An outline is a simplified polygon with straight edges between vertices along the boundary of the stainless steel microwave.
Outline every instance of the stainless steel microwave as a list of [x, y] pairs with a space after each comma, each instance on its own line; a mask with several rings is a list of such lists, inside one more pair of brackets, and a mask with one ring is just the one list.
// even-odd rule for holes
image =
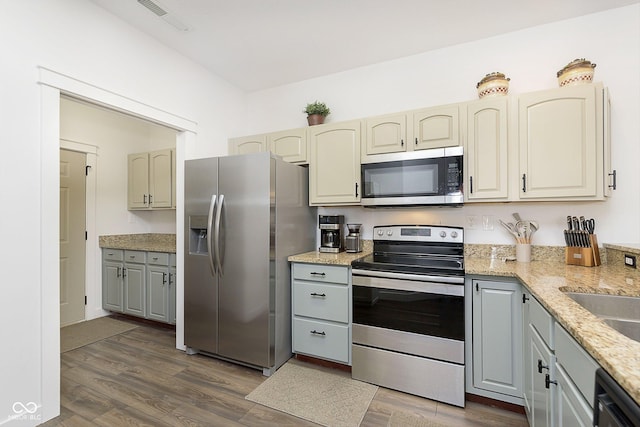
[[440, 205], [463, 205], [463, 147], [444, 148], [392, 154], [380, 156], [382, 161], [374, 163], [362, 163], [361, 168], [361, 178], [362, 186], [361, 205], [365, 207]]

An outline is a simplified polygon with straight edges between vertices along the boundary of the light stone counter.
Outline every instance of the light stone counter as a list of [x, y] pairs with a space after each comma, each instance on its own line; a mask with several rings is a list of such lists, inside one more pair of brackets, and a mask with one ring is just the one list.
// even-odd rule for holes
[[145, 234], [106, 235], [104, 236], [99, 236], [99, 247], [104, 248], [134, 250], [158, 252], [176, 253], [176, 234], [147, 233]]
[[556, 319], [617, 382], [640, 404], [640, 343], [630, 339], [613, 329], [563, 293], [568, 291], [635, 296], [640, 296], [640, 274], [638, 270], [616, 265], [605, 265], [598, 267], [571, 266], [558, 261], [534, 261], [530, 263], [523, 263], [475, 258], [465, 258], [465, 270], [467, 275], [476, 275], [513, 277], [519, 279]]
[[363, 251], [358, 253], [349, 253], [345, 252], [335, 253], [324, 253], [317, 251], [313, 251], [305, 253], [289, 256], [287, 261], [294, 262], [317, 264], [339, 265], [350, 266], [352, 261], [370, 254], [373, 250], [373, 242], [370, 240], [363, 240], [362, 243], [363, 247]]

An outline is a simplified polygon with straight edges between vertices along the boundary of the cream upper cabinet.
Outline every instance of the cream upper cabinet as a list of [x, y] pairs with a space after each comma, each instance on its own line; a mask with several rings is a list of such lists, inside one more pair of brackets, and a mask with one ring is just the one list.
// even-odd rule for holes
[[412, 138], [412, 150], [418, 150], [457, 146], [462, 144], [460, 138], [460, 117], [458, 105], [422, 109], [412, 112], [413, 131]]
[[365, 119], [365, 132], [362, 150], [362, 163], [368, 163], [381, 161], [379, 155], [394, 153], [416, 151], [428, 149], [449, 147], [463, 145], [460, 136], [460, 114], [458, 105], [449, 105], [374, 117]]
[[288, 162], [302, 164], [308, 163], [308, 151], [307, 128], [300, 128], [267, 134], [267, 142], [269, 151], [281, 157]]
[[129, 154], [128, 159], [128, 206], [129, 210], [168, 208], [175, 206], [173, 200], [173, 193], [175, 185], [175, 176], [173, 170], [173, 157], [171, 149], [143, 153]]
[[603, 142], [603, 116], [602, 89], [601, 85], [589, 84], [521, 95], [518, 99], [520, 188], [519, 199], [594, 199], [603, 198], [604, 177]]
[[268, 147], [266, 135], [253, 135], [251, 136], [232, 138], [228, 140], [228, 147], [229, 155], [240, 154], [247, 154], [268, 151]]
[[149, 187], [149, 153], [137, 153], [128, 155], [128, 209], [148, 209], [149, 205], [148, 201]]
[[391, 153], [406, 151], [407, 147], [407, 126], [411, 116], [401, 113], [370, 118], [368, 118], [364, 121], [365, 125], [365, 131], [363, 151], [363, 159], [371, 155]]
[[309, 128], [309, 144], [310, 150], [309, 177], [310, 193], [309, 197], [310, 205], [341, 205], [358, 204], [360, 200], [360, 156], [361, 134], [361, 120], [313, 126]]
[[465, 199], [469, 202], [477, 201], [506, 200], [508, 196], [508, 103], [507, 97], [502, 97], [470, 102], [466, 108], [466, 121], [465, 154]]

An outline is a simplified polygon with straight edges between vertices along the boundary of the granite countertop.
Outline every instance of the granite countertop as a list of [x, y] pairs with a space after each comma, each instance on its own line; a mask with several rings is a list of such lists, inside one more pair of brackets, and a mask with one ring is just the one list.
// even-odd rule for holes
[[362, 240], [363, 252], [353, 253], [342, 252], [338, 253], [326, 253], [315, 251], [289, 256], [287, 261], [294, 262], [317, 264], [340, 265], [346, 266], [350, 266], [352, 261], [371, 254], [373, 250], [373, 242], [370, 240]]
[[105, 236], [99, 236], [99, 247], [104, 248], [134, 250], [158, 252], [176, 253], [176, 234], [144, 233], [146, 234], [103, 235]]
[[476, 275], [513, 277], [519, 279], [537, 299], [576, 340], [630, 395], [640, 405], [640, 343], [629, 338], [616, 331], [564, 294], [568, 291], [633, 296], [640, 296], [640, 274], [637, 270], [619, 266], [584, 267], [569, 265], [555, 261], [535, 261], [528, 263], [508, 262], [476, 258], [465, 258], [465, 271], [467, 275]]

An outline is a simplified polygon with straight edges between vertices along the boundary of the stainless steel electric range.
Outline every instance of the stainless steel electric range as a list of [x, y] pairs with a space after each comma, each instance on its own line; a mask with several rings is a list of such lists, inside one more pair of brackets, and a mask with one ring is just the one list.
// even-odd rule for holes
[[373, 254], [352, 262], [353, 313], [352, 344], [352, 378], [451, 404], [464, 407], [465, 384], [464, 377], [464, 229], [456, 227], [417, 225], [374, 226], [373, 236], [374, 246]]

